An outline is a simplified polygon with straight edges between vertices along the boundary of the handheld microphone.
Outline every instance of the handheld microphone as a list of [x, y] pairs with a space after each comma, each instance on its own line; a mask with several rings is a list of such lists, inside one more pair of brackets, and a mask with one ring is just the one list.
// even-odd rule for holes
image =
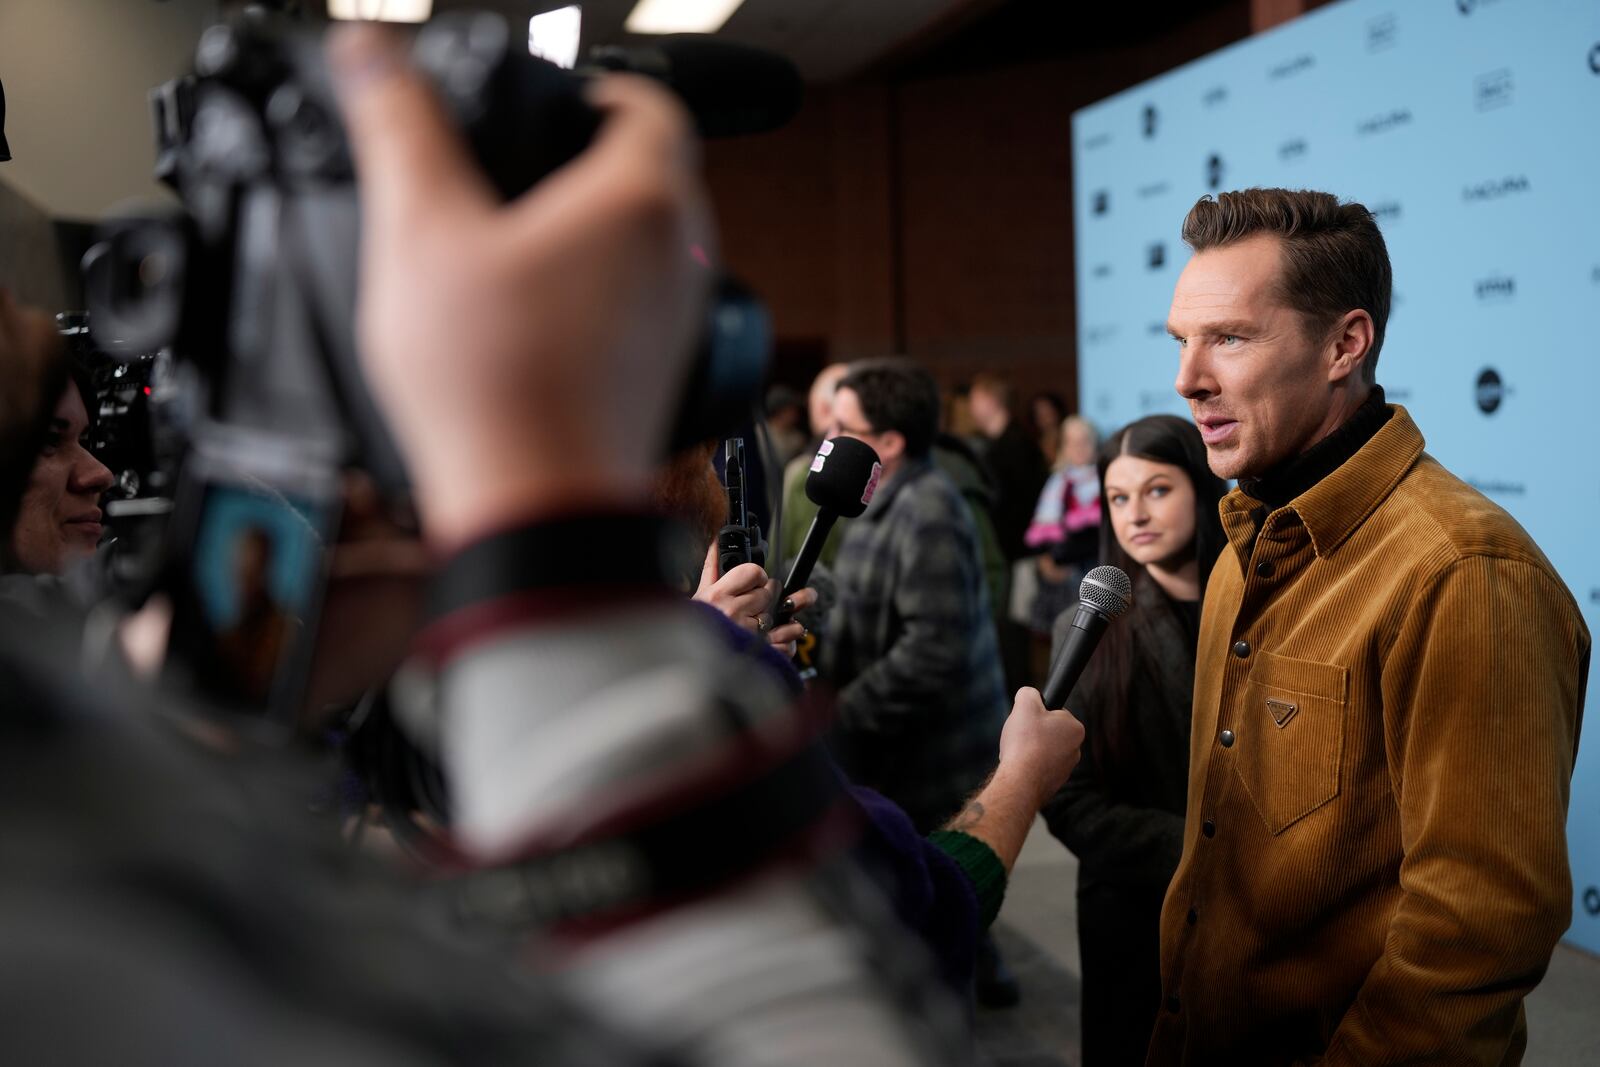
[[855, 518], [865, 511], [877, 487], [881, 474], [881, 463], [875, 450], [858, 439], [841, 436], [823, 442], [814, 459], [805, 483], [806, 496], [820, 508], [806, 535], [796, 559], [784, 583], [783, 594], [787, 598], [804, 587], [832, 528], [840, 517]]
[[1065, 707], [1066, 699], [1076, 684], [1110, 622], [1124, 614], [1132, 604], [1132, 586], [1128, 575], [1117, 567], [1106, 565], [1093, 568], [1080, 582], [1078, 606], [1065, 640], [1052, 668], [1042, 695], [1046, 709], [1058, 710]]

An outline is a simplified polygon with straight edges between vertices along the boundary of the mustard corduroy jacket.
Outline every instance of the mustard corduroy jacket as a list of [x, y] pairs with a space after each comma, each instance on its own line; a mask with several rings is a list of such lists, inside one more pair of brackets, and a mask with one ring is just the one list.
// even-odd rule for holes
[[1510, 516], [1425, 454], [1422, 434], [1402, 407], [1346, 464], [1255, 526], [1264, 505], [1236, 489], [1220, 505], [1229, 542], [1209, 579], [1199, 639], [1184, 851], [1165, 901], [1161, 929], [1163, 1000], [1148, 1060], [1152, 1064], [1513, 1064], [1527, 1043], [1523, 998], [1538, 983], [1570, 918], [1572, 892], [1564, 828], [1591, 640], [1572, 595], [1531, 538]]

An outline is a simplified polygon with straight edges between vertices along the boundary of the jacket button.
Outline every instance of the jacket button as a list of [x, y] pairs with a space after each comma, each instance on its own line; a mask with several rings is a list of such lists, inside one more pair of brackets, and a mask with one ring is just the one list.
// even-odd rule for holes
[[1246, 640], [1240, 639], [1233, 644], [1232, 651], [1235, 656], [1242, 659], [1250, 656], [1251, 648], [1249, 644]]
[[1205, 837], [1212, 838], [1215, 836], [1216, 828], [1214, 820], [1208, 818], [1203, 821], [1202, 826], [1202, 831]]
[[1198, 918], [1198, 914], [1196, 909], [1192, 908], [1188, 910], [1186, 917], [1186, 921], [1188, 925], [1193, 926], [1197, 924]]
[[1268, 561], [1264, 561], [1257, 564], [1255, 571], [1258, 577], [1265, 579], [1272, 577], [1274, 570], [1274, 566], [1272, 562]]
[[1166, 1000], [1166, 1008], [1168, 1012], [1176, 1014], [1180, 1011], [1181, 1004], [1178, 995], [1169, 995]]
[[1220, 742], [1223, 747], [1227, 748], [1231, 748], [1235, 741], [1235, 735], [1233, 731], [1229, 730], [1223, 730], [1220, 735]]

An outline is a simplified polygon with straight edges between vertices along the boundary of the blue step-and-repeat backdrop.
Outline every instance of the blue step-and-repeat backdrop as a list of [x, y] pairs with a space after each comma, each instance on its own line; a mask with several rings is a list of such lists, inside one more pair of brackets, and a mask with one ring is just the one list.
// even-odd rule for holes
[[[1187, 209], [1204, 193], [1258, 185], [1324, 189], [1368, 205], [1384, 230], [1394, 267], [1394, 306], [1378, 372], [1389, 396], [1412, 411], [1436, 457], [1518, 518], [1550, 556], [1600, 637], [1600, 0], [1344, 0], [1074, 113], [1072, 123], [1081, 404], [1103, 431], [1150, 412], [1188, 413], [1173, 388], [1178, 350], [1163, 328], [1175, 281], [1189, 255], [1178, 234]], [[1568, 827], [1575, 884], [1573, 942], [1600, 953], [1600, 672], [1594, 672]]]

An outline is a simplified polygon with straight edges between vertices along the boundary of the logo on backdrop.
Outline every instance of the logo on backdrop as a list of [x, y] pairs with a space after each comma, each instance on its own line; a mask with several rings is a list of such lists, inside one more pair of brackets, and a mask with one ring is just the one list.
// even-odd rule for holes
[[1099, 263], [1094, 266], [1091, 271], [1091, 276], [1097, 279], [1102, 279], [1110, 277], [1112, 273], [1112, 266], [1108, 263]]
[[1142, 114], [1142, 123], [1143, 135], [1146, 139], [1153, 138], [1157, 131], [1159, 115], [1156, 107], [1152, 104], [1147, 104], [1144, 108]]
[[1110, 144], [1112, 140], [1110, 132], [1102, 132], [1087, 137], [1084, 142], [1084, 147], [1085, 151], [1098, 149], [1106, 146]]
[[1100, 216], [1106, 215], [1109, 211], [1109, 191], [1102, 189], [1093, 193], [1091, 200], [1091, 211], [1093, 215]]
[[1591, 270], [1591, 282], [1597, 285], [1600, 285], [1600, 264], [1596, 264]]
[[1482, 480], [1468, 477], [1467, 482], [1471, 487], [1488, 496], [1525, 496], [1527, 491], [1526, 484], [1499, 480]]
[[1087, 328], [1085, 334], [1086, 342], [1091, 345], [1097, 345], [1108, 341], [1116, 335], [1118, 328], [1116, 324], [1106, 324], [1097, 326], [1091, 326]]
[[1468, 185], [1463, 187], [1463, 200], [1469, 203], [1496, 200], [1510, 196], [1529, 192], [1532, 186], [1526, 175], [1519, 174], [1497, 179], [1491, 179]]
[[1302, 138], [1296, 138], [1285, 142], [1279, 147], [1278, 154], [1281, 161], [1288, 162], [1303, 158], [1309, 150], [1306, 140]]
[[1208, 158], [1206, 164], [1206, 179], [1208, 188], [1215, 190], [1220, 189], [1223, 183], [1225, 171], [1224, 162], [1220, 154], [1213, 153]]
[[1164, 181], [1154, 183], [1140, 187], [1137, 191], [1137, 195], [1142, 199], [1147, 199], [1153, 197], [1162, 195], [1170, 191], [1170, 184]]
[[1381, 51], [1395, 45], [1397, 36], [1397, 16], [1392, 12], [1370, 19], [1366, 26], [1366, 47], [1369, 52]]
[[1499, 0], [1456, 0], [1456, 4], [1459, 12], [1464, 16], [1472, 14], [1476, 8], [1487, 6], [1499, 3]]
[[1474, 289], [1476, 297], [1480, 302], [1504, 302], [1514, 298], [1516, 291], [1515, 279], [1511, 276], [1494, 275], [1478, 280], [1475, 284]]
[[1507, 390], [1498, 372], [1492, 368], [1485, 368], [1478, 376], [1476, 384], [1476, 403], [1481, 412], [1486, 415], [1491, 415], [1499, 409], [1505, 397]]
[[1165, 337], [1169, 336], [1165, 321], [1161, 320], [1152, 320], [1146, 324], [1146, 333], [1153, 336]]
[[1311, 69], [1315, 66], [1315, 57], [1309, 53], [1305, 53], [1285, 61], [1269, 69], [1268, 73], [1269, 79], [1278, 80], [1294, 76]]
[[1411, 124], [1413, 117], [1409, 109], [1404, 107], [1397, 107], [1388, 111], [1364, 119], [1358, 123], [1356, 130], [1358, 136], [1369, 136]]
[[1172, 401], [1173, 393], [1169, 390], [1140, 390], [1139, 401], [1141, 411], [1148, 412], [1163, 409]]
[[1590, 886], [1585, 891], [1583, 899], [1585, 911], [1592, 916], [1600, 916], [1600, 887]]
[[1400, 221], [1402, 213], [1401, 203], [1397, 201], [1385, 201], [1369, 205], [1369, 211], [1381, 225]]
[[1588, 55], [1588, 63], [1589, 67], [1594, 74], [1600, 75], [1600, 41], [1593, 45]]
[[1157, 270], [1165, 266], [1166, 256], [1166, 245], [1162, 242], [1156, 242], [1148, 245], [1146, 260], [1147, 270]]
[[1474, 96], [1476, 108], [1480, 113], [1508, 106], [1514, 102], [1515, 89], [1513, 72], [1509, 69], [1503, 68], [1478, 75], [1474, 81]]
[[[1203, 106], [1210, 108], [1219, 106], [1227, 101], [1229, 94], [1227, 87], [1223, 85], [1217, 85], [1207, 90], [1202, 97]], [[1599, 44], [1596, 49], [1600, 49]]]

